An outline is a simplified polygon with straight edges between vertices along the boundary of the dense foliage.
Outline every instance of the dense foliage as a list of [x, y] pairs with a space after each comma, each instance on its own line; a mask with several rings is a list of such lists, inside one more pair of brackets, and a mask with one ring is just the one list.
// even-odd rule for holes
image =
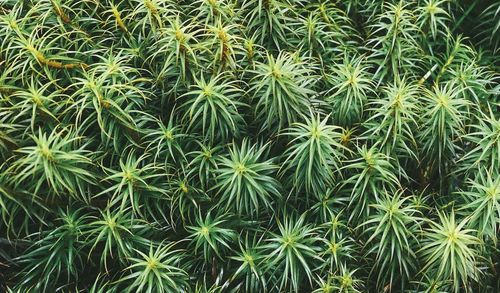
[[500, 288], [500, 1], [471, 0], [244, 0], [0, 0], [0, 291], [15, 292], [498, 292]]

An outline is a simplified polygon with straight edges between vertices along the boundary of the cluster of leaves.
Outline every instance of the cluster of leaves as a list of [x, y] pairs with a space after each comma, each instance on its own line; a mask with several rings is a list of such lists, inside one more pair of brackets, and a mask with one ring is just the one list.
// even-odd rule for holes
[[500, 110], [500, 1], [424, 0], [397, 1], [353, 0], [195, 0], [0, 0], [0, 291], [15, 292], [495, 292], [500, 290]]

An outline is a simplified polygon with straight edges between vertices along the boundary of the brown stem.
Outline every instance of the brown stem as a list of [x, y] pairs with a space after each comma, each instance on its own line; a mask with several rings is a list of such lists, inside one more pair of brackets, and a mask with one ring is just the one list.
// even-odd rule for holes
[[61, 20], [65, 23], [69, 23], [71, 22], [71, 18], [66, 14], [62, 8], [52, 1], [53, 8], [55, 12]]
[[46, 58], [43, 53], [42, 53], [33, 47], [32, 46], [28, 46], [28, 50], [33, 54], [40, 64], [48, 66], [53, 68], [60, 69], [72, 69], [77, 68], [88, 69], [89, 66], [86, 64], [81, 62], [75, 63], [69, 63], [65, 64], [59, 61], [51, 60]]
[[124, 23], [120, 13], [116, 8], [117, 7], [113, 7], [112, 10], [112, 12], [116, 20], [117, 25], [118, 25], [123, 32], [128, 32], [128, 31]]
[[156, 15], [158, 14], [158, 10], [157, 9], [154, 5], [150, 0], [145, 0], [145, 2], [144, 2], [146, 7], [150, 10], [151, 14]]

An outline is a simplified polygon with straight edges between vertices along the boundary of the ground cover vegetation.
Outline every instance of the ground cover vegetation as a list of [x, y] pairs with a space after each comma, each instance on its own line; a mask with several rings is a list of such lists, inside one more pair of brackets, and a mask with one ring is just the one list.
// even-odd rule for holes
[[496, 292], [500, 291], [500, 103], [500, 1], [471, 0], [245, 0], [0, 0], [0, 292]]

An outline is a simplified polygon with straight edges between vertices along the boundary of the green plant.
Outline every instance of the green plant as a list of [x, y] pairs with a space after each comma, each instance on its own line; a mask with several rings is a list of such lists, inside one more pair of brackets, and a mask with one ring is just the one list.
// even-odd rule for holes
[[345, 55], [343, 63], [339, 63], [332, 69], [332, 73], [328, 75], [331, 88], [327, 93], [328, 95], [327, 100], [331, 105], [333, 110], [335, 121], [339, 124], [345, 126], [351, 126], [354, 122], [359, 122], [363, 115], [364, 107], [369, 95], [373, 94], [373, 84], [369, 70], [369, 66], [365, 63], [364, 57], [352, 57]]
[[382, 78], [387, 75], [396, 77], [399, 75], [403, 75], [407, 72], [418, 66], [420, 60], [418, 59], [420, 47], [417, 41], [418, 29], [415, 16], [409, 4], [403, 1], [395, 3], [384, 3], [383, 11], [372, 26], [372, 32], [375, 36], [369, 41], [375, 49], [375, 54], [377, 57], [377, 63], [378, 67], [377, 72]]
[[186, 226], [187, 230], [190, 234], [190, 242], [193, 247], [194, 245], [194, 252], [203, 254], [204, 261], [209, 263], [212, 262], [212, 257], [221, 257], [222, 249], [230, 249], [230, 244], [233, 242], [236, 235], [232, 229], [223, 227], [229, 223], [224, 219], [222, 214], [212, 217], [211, 212], [208, 212], [204, 218], [200, 213], [196, 218], [196, 226]]
[[79, 274], [79, 270], [83, 267], [84, 262], [81, 248], [83, 244], [82, 238], [88, 217], [82, 209], [75, 210], [59, 211], [59, 216], [55, 222], [60, 225], [47, 233], [42, 233], [33, 236], [38, 236], [31, 246], [27, 249], [26, 253], [19, 257], [18, 262], [24, 266], [20, 273], [23, 275], [23, 282], [17, 285], [20, 288], [30, 288], [30, 290], [55, 290], [55, 285], [68, 280], [74, 277], [78, 278]]
[[31, 80], [28, 90], [20, 90], [11, 95], [12, 103], [12, 107], [14, 107], [18, 113], [13, 119], [15, 121], [29, 119], [31, 123], [30, 124], [32, 131], [36, 131], [35, 124], [38, 119], [38, 123], [50, 123], [51, 120], [57, 123], [58, 119], [56, 116], [58, 111], [56, 110], [60, 107], [57, 102], [59, 98], [65, 96], [56, 90], [46, 94], [45, 93], [49, 91], [50, 83], [40, 86], [34, 84], [34, 80]]
[[444, 7], [447, 0], [426, 0], [420, 8], [419, 6], [418, 17], [417, 22], [420, 29], [426, 34], [430, 34], [434, 40], [438, 34], [438, 33], [447, 34], [447, 23], [449, 20], [449, 15]]
[[463, 196], [466, 203], [458, 211], [464, 213], [470, 217], [470, 226], [477, 230], [480, 236], [491, 239], [495, 242], [497, 241], [497, 233], [499, 228], [500, 208], [500, 178], [497, 176], [493, 177], [496, 173], [492, 174], [484, 170], [480, 170], [478, 176], [475, 180], [470, 180], [468, 186], [468, 190], [460, 192], [460, 195]]
[[174, 86], [173, 90], [188, 78], [190, 78], [192, 73], [188, 68], [190, 64], [196, 64], [198, 59], [195, 53], [197, 41], [196, 36], [199, 32], [193, 24], [181, 21], [180, 16], [167, 18], [168, 23], [168, 27], [161, 28], [161, 33], [156, 41], [154, 45], [155, 51], [150, 55], [151, 62], [158, 60], [164, 60], [164, 62], [156, 64], [161, 68], [156, 69], [157, 79], [160, 81], [165, 78], [170, 78], [178, 76], [172, 84]]
[[263, 261], [266, 255], [258, 248], [262, 245], [262, 238], [257, 239], [255, 236], [250, 240], [247, 234], [243, 245], [240, 242], [240, 251], [231, 258], [239, 264], [232, 278], [236, 280], [243, 280], [244, 277], [243, 285], [246, 291], [254, 291], [265, 290], [267, 281], [265, 277]]
[[207, 187], [209, 183], [214, 182], [216, 177], [215, 170], [217, 170], [218, 163], [217, 162], [217, 157], [221, 150], [221, 146], [217, 145], [212, 147], [197, 141], [199, 148], [188, 154], [193, 157], [189, 164], [191, 172], [197, 175], [200, 183], [203, 187]]
[[350, 237], [350, 232], [352, 231], [349, 226], [344, 223], [342, 217], [342, 213], [340, 212], [336, 215], [331, 214], [329, 221], [324, 224], [326, 231], [323, 237], [325, 244], [321, 257], [326, 260], [323, 268], [331, 273], [335, 272], [337, 270], [341, 270], [344, 263], [355, 260], [356, 258], [356, 252], [357, 246], [353, 238]]
[[87, 232], [87, 237], [86, 241], [93, 243], [89, 253], [89, 258], [100, 243], [104, 243], [104, 247], [100, 259], [101, 264], [103, 264], [108, 271], [108, 257], [114, 259], [122, 260], [130, 256], [134, 246], [143, 242], [144, 244], [147, 240], [134, 233], [146, 227], [142, 221], [132, 218], [129, 211], [121, 212], [111, 212], [109, 208], [105, 212], [101, 211], [100, 217], [89, 223], [89, 228]]
[[362, 292], [363, 284], [361, 280], [357, 279], [354, 274], [357, 270], [351, 271], [347, 270], [344, 263], [338, 272], [329, 277], [326, 281], [320, 279], [320, 288], [312, 292], [328, 292], [357, 293]]
[[465, 0], [116, 0], [0, 0], [0, 292], [331, 292], [500, 292], [499, 206], [500, 138], [500, 5], [495, 1]]
[[253, 100], [257, 100], [255, 104], [255, 110], [257, 119], [262, 120], [262, 125], [268, 129], [280, 129], [287, 126], [290, 122], [295, 121], [301, 114], [305, 114], [310, 104], [310, 96], [313, 92], [308, 88], [313, 80], [309, 78], [310, 70], [306, 68], [304, 63], [296, 62], [291, 54], [281, 53], [275, 58], [273, 55], [267, 54], [267, 63], [257, 63], [253, 78], [251, 84], [251, 90], [253, 93]]
[[290, 143], [291, 147], [288, 150], [284, 164], [284, 171], [289, 171], [293, 170], [293, 183], [299, 190], [304, 188], [308, 192], [312, 191], [317, 193], [326, 190], [325, 186], [333, 181], [334, 174], [332, 170], [339, 169], [341, 159], [343, 159], [345, 149], [341, 144], [341, 128], [333, 125], [328, 124], [328, 117], [321, 119], [319, 114], [315, 115], [311, 113], [310, 117], [303, 116], [304, 123], [295, 123], [283, 134], [291, 137]]
[[102, 191], [96, 196], [105, 196], [111, 193], [110, 200], [111, 205], [119, 206], [121, 210], [125, 210], [127, 207], [131, 207], [132, 211], [136, 213], [142, 212], [139, 208], [142, 202], [146, 201], [146, 197], [149, 192], [153, 192], [166, 193], [163, 189], [155, 187], [150, 182], [165, 174], [161, 172], [161, 168], [156, 166], [152, 163], [144, 165], [141, 163], [146, 159], [147, 155], [142, 155], [138, 159], [132, 151], [127, 156], [125, 161], [120, 159], [119, 166], [119, 170], [109, 169], [105, 170], [111, 174], [102, 180], [113, 183], [110, 187]]
[[270, 1], [266, 0], [252, 0], [247, 2], [244, 6], [248, 31], [256, 31], [258, 34], [260, 43], [274, 43], [279, 48], [282, 43], [287, 43], [287, 35], [293, 34], [293, 30], [287, 25], [287, 21], [293, 21], [294, 19], [289, 15], [294, 14], [292, 9], [290, 9], [292, 3], [298, 4], [303, 0], [274, 0]]
[[476, 231], [466, 227], [470, 219], [466, 218], [458, 222], [455, 219], [455, 214], [453, 211], [450, 216], [440, 213], [439, 215], [440, 223], [433, 222], [431, 228], [427, 229], [426, 238], [420, 252], [425, 259], [425, 265], [422, 269], [434, 275], [439, 279], [445, 281], [449, 281], [453, 284], [452, 288], [457, 293], [461, 285], [467, 286], [469, 279], [478, 280], [479, 276], [479, 260], [477, 256], [476, 246], [482, 242], [474, 235]]
[[434, 85], [433, 90], [427, 90], [424, 99], [424, 113], [422, 116], [424, 129], [421, 133], [421, 138], [424, 143], [422, 150], [425, 159], [432, 173], [437, 171], [437, 174], [444, 174], [446, 166], [450, 164], [458, 149], [456, 140], [460, 138], [464, 131], [465, 124], [468, 117], [468, 101], [458, 96], [460, 92], [455, 89], [453, 83], [447, 83], [443, 86]]
[[375, 254], [375, 261], [378, 266], [379, 264], [377, 282], [381, 286], [390, 286], [391, 290], [397, 282], [396, 278], [401, 278], [402, 287], [404, 287], [405, 280], [411, 279], [411, 274], [415, 271], [416, 259], [414, 248], [418, 246], [417, 235], [419, 227], [419, 212], [416, 206], [407, 202], [411, 199], [402, 195], [402, 192], [399, 191], [392, 195], [386, 194], [371, 206], [376, 210], [376, 214], [371, 217], [361, 225], [367, 228], [362, 231], [370, 235], [365, 244], [371, 246], [366, 252]]
[[16, 186], [29, 180], [36, 183], [32, 185], [32, 192], [37, 195], [42, 187], [45, 193], [59, 195], [62, 193], [67, 193], [73, 197], [88, 201], [86, 194], [86, 183], [91, 183], [94, 178], [92, 174], [87, 168], [91, 166], [92, 162], [88, 157], [88, 151], [86, 151], [84, 146], [74, 147], [80, 138], [74, 137], [72, 132], [67, 129], [55, 129], [47, 135], [38, 128], [38, 136], [31, 135], [34, 146], [26, 146], [16, 150], [20, 157], [8, 170], [14, 174], [12, 178]]
[[216, 71], [227, 69], [225, 68], [236, 70], [239, 66], [237, 63], [237, 55], [244, 55], [244, 50], [242, 44], [242, 38], [237, 35], [239, 26], [235, 24], [223, 24], [221, 17], [216, 21], [216, 25], [208, 25], [206, 35], [210, 38], [208, 43], [206, 44], [207, 50], [211, 51], [212, 59], [212, 65]]
[[500, 119], [494, 115], [491, 106], [488, 106], [489, 113], [485, 113], [481, 112], [479, 122], [476, 124], [471, 125], [472, 131], [462, 137], [466, 140], [471, 143], [473, 147], [469, 150], [461, 160], [468, 163], [465, 166], [466, 169], [476, 169], [482, 165], [488, 168], [492, 168], [491, 172], [498, 172], [498, 167], [500, 164]]
[[416, 150], [417, 148], [417, 143], [415, 139], [415, 132], [420, 113], [419, 104], [417, 97], [419, 93], [418, 88], [415, 84], [409, 82], [405, 79], [402, 80], [388, 86], [383, 89], [383, 96], [379, 99], [374, 99], [370, 106], [371, 117], [367, 121], [367, 134], [377, 140], [388, 155], [397, 154], [395, 158], [417, 158]]
[[153, 117], [147, 117], [146, 119], [156, 124], [159, 127], [146, 130], [145, 140], [147, 141], [147, 149], [154, 153], [155, 162], [159, 158], [164, 158], [165, 166], [167, 166], [169, 162], [176, 162], [183, 159], [186, 160], [182, 145], [182, 140], [186, 138], [187, 135], [183, 133], [182, 127], [174, 122], [174, 115], [171, 115], [166, 125], [160, 120]]
[[225, 204], [226, 208], [231, 207], [236, 212], [241, 212], [245, 214], [251, 215], [260, 213], [259, 207], [263, 205], [267, 209], [272, 209], [273, 199], [279, 196], [280, 183], [272, 177], [278, 167], [272, 163], [272, 160], [264, 160], [265, 148], [258, 145], [250, 146], [248, 142], [244, 139], [240, 147], [233, 143], [233, 148], [229, 150], [230, 158], [221, 157], [216, 172], [218, 174], [216, 179], [217, 183], [214, 188], [218, 189], [221, 194], [220, 202]]
[[133, 281], [126, 288], [126, 292], [138, 291], [149, 292], [157, 292], [176, 291], [183, 290], [188, 288], [188, 276], [186, 272], [178, 266], [182, 260], [182, 250], [174, 249], [175, 243], [171, 243], [166, 245], [162, 244], [153, 249], [153, 244], [150, 245], [149, 252], [145, 253], [138, 250], [134, 250], [139, 256], [130, 258], [131, 265], [125, 271], [132, 271], [119, 280], [120, 283], [129, 281]]
[[228, 81], [222, 74], [212, 78], [207, 82], [203, 76], [199, 79], [195, 79], [195, 84], [189, 92], [185, 94], [188, 98], [182, 107], [186, 109], [184, 118], [188, 123], [190, 129], [201, 131], [203, 136], [212, 142], [218, 139], [223, 141], [231, 137], [240, 137], [239, 131], [242, 127], [244, 120], [238, 112], [238, 107], [246, 106], [238, 100], [238, 96], [242, 95], [242, 91], [236, 87], [235, 82]]
[[285, 278], [276, 278], [280, 281], [277, 285], [281, 290], [287, 288], [291, 291], [298, 291], [305, 277], [311, 284], [314, 268], [313, 263], [323, 261], [318, 254], [315, 243], [321, 240], [313, 228], [309, 225], [305, 223], [305, 215], [302, 215], [296, 219], [292, 219], [285, 218], [283, 222], [278, 221], [279, 234], [271, 233], [266, 240], [267, 243], [263, 244], [260, 249], [266, 250], [266, 272], [272, 274], [284, 274]]
[[357, 213], [352, 213], [351, 218], [358, 217], [369, 214], [370, 204], [377, 200], [384, 192], [384, 190], [395, 190], [400, 184], [398, 179], [395, 174], [395, 169], [389, 157], [377, 151], [375, 145], [370, 148], [364, 145], [358, 149], [358, 158], [348, 161], [344, 168], [348, 170], [351, 175], [344, 181], [343, 185], [349, 185], [351, 190], [349, 205], [353, 206]]

